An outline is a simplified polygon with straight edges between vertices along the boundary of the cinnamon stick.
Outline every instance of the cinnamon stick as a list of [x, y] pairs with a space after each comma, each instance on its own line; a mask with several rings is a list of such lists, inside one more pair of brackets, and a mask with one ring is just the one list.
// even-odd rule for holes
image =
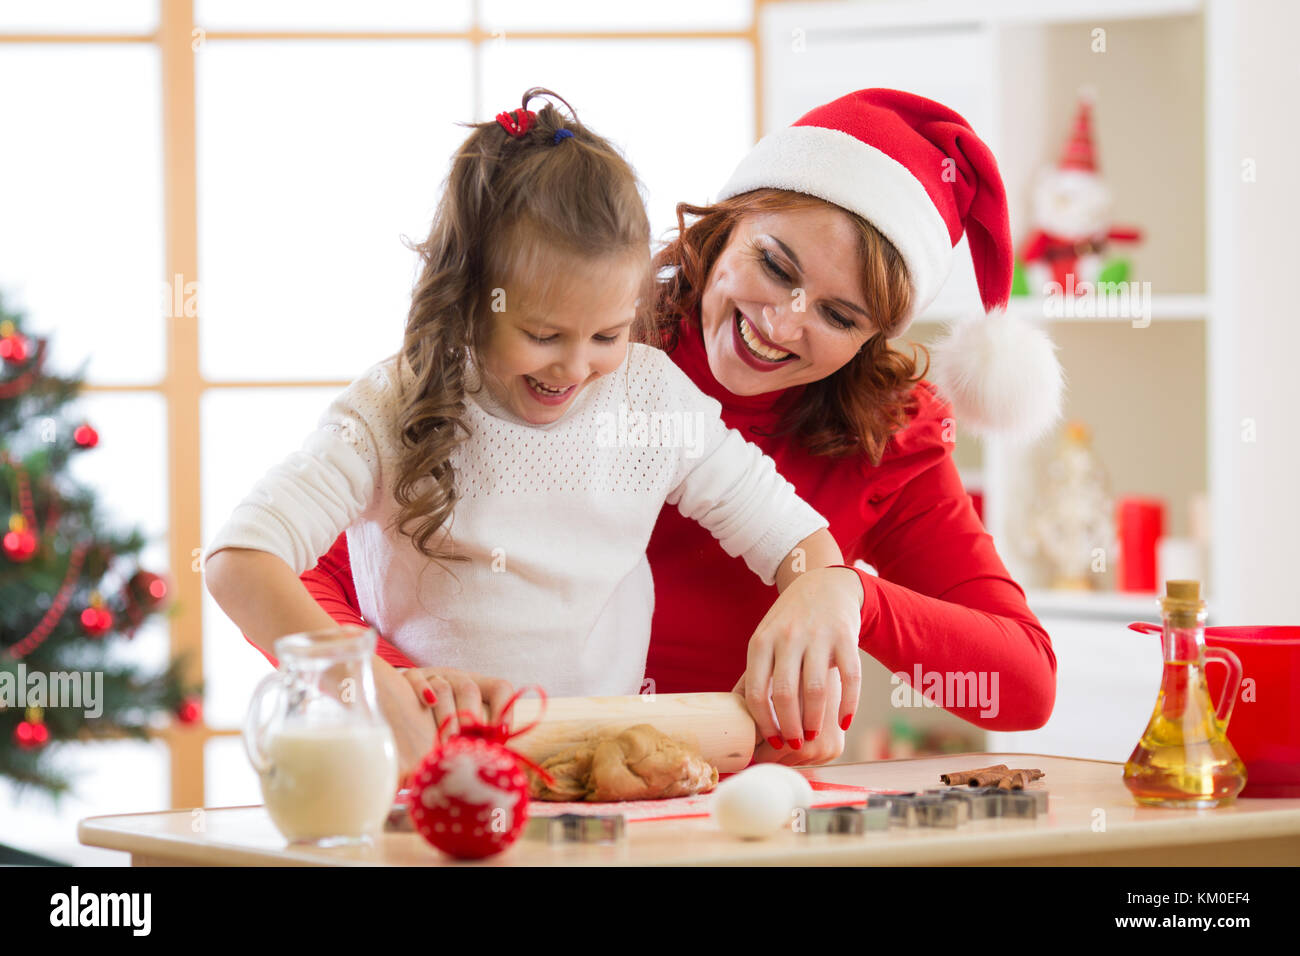
[[997, 781], [996, 786], [1000, 789], [1006, 790], [1019, 789], [1023, 789], [1027, 781], [1025, 772], [1022, 770], [1016, 770], [1012, 774], [1003, 777]]
[[948, 785], [962, 785], [970, 782], [974, 776], [985, 772], [996, 771], [1006, 772], [1010, 769], [1004, 764], [993, 765], [993, 766], [949, 773], [940, 775], [941, 781]]
[[972, 787], [996, 787], [1004, 790], [1023, 789], [1031, 782], [1045, 776], [1044, 772], [1036, 768], [1010, 768], [1003, 764], [988, 767], [940, 774], [941, 781], [951, 786], [967, 784]]

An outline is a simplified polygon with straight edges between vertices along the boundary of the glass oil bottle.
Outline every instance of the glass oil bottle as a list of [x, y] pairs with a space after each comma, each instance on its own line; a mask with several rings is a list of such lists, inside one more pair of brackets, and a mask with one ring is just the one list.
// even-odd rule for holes
[[[1225, 734], [1243, 673], [1239, 659], [1228, 649], [1205, 646], [1204, 631], [1206, 612], [1197, 581], [1167, 580], [1165, 596], [1161, 599], [1163, 660], [1162, 681], [1152, 717], [1124, 768], [1124, 782], [1140, 805], [1185, 808], [1209, 808], [1231, 804], [1246, 784], [1246, 769]], [[1206, 681], [1205, 666], [1208, 660], [1219, 660], [1229, 669], [1220, 704], [1216, 710]]]

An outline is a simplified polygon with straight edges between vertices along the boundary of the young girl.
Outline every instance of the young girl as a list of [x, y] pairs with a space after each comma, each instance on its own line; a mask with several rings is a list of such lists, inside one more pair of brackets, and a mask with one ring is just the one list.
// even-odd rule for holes
[[[721, 422], [719, 402], [704, 395], [660, 350], [628, 342], [634, 326], [648, 318], [652, 274], [648, 223], [634, 173], [614, 148], [549, 103], [536, 114], [526, 108], [543, 90], [529, 90], [521, 108], [476, 126], [457, 154], [427, 242], [400, 352], [373, 366], [331, 404], [301, 449], [268, 472], [209, 543], [204, 555], [206, 585], [223, 609], [264, 651], [282, 634], [330, 624], [298, 579], [346, 528], [359, 602], [365, 617], [413, 662], [519, 684], [538, 684], [554, 697], [636, 693], [641, 690], [653, 611], [653, 584], [644, 550], [665, 501], [710, 531], [726, 551], [783, 594], [767, 617], [790, 633], [855, 643], [864, 593], [855, 573], [829, 569], [843, 560], [823, 518], [797, 497], [766, 456]], [[395, 727], [404, 772], [428, 748]], [[384, 707], [389, 719], [416, 699], [410, 690]], [[433, 702], [421, 670], [414, 669], [408, 684]], [[393, 684], [380, 679], [381, 706]]]

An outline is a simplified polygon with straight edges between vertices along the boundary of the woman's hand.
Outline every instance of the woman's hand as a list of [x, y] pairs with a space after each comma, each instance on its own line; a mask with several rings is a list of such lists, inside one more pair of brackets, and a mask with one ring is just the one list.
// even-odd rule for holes
[[[858, 706], [861, 678], [858, 644], [864, 593], [858, 574], [850, 568], [830, 567], [806, 571], [789, 584], [761, 621], [749, 641], [746, 671], [736, 689], [742, 693], [763, 738], [776, 750], [782, 745], [800, 752], [806, 740], [814, 742], [832, 727], [846, 729]], [[842, 680], [842, 695], [835, 708], [827, 709], [831, 690], [827, 674], [834, 668]]]
[[[791, 766], [814, 765], [825, 764], [840, 757], [844, 751], [846, 735], [838, 722], [838, 714], [841, 702], [841, 684], [839, 671], [832, 668], [827, 673], [827, 692], [822, 731], [812, 740], [806, 740], [798, 751], [788, 747], [774, 748], [768, 741], [761, 742], [754, 751], [753, 763], [776, 762]], [[743, 693], [744, 676], [735, 691]]]
[[468, 711], [481, 723], [505, 720], [509, 729], [511, 714], [503, 715], [503, 710], [515, 689], [506, 680], [450, 668], [425, 667], [406, 669], [400, 672], [427, 709], [431, 708], [436, 724], [440, 726], [444, 719], [451, 718], [447, 728], [447, 733], [456, 733], [459, 729], [458, 712]]

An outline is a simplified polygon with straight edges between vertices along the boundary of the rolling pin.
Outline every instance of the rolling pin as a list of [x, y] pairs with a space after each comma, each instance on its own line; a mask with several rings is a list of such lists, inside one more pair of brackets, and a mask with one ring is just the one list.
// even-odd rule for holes
[[757, 729], [742, 697], [732, 692], [660, 694], [596, 697], [548, 698], [544, 706], [538, 697], [519, 698], [512, 708], [511, 726], [522, 727], [541, 718], [537, 727], [509, 741], [509, 747], [538, 763], [559, 752], [581, 744], [600, 734], [616, 734], [637, 724], [650, 724], [662, 733], [697, 746], [701, 755], [723, 773], [742, 770], [750, 763], [757, 741]]

